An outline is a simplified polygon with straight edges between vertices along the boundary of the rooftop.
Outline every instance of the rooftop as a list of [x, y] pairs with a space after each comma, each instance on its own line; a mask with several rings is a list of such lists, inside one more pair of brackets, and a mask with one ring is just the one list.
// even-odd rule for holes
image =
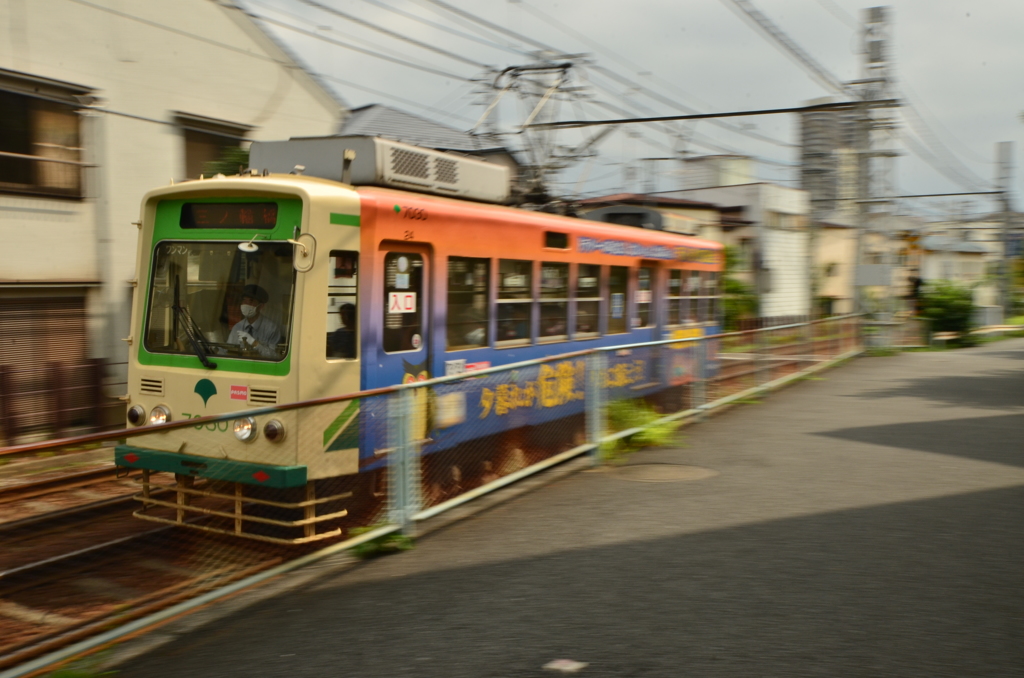
[[466, 153], [476, 153], [504, 150], [501, 144], [486, 136], [475, 135], [381, 104], [371, 104], [353, 110], [338, 131], [338, 136], [376, 136], [436, 150], [454, 151]]

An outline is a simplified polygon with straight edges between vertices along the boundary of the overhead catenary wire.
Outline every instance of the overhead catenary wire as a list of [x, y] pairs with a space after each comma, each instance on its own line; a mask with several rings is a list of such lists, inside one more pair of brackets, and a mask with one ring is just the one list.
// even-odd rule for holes
[[421, 0], [424, 2], [440, 7], [448, 12], [452, 13], [495, 31], [505, 34], [525, 44], [529, 44], [539, 49], [552, 52], [559, 52], [556, 48], [523, 35], [506, 27], [500, 26], [484, 19], [472, 13], [449, 4], [440, 0]]
[[428, 66], [406, 59], [402, 59], [347, 43], [304, 29], [289, 24], [263, 15], [256, 15], [259, 20], [314, 39], [379, 59], [441, 77], [468, 82], [474, 82], [473, 78]]
[[351, 22], [390, 37], [413, 45], [420, 48], [481, 69], [489, 69], [493, 67], [475, 60], [467, 58], [436, 46], [425, 43], [361, 18], [354, 15], [313, 0], [299, 0], [299, 2], [344, 19]]
[[475, 35], [463, 32], [437, 22], [432, 21], [396, 7], [391, 6], [379, 0], [361, 0], [364, 2], [389, 12], [399, 15], [427, 26], [447, 33], [491, 48], [498, 49], [521, 56], [530, 56], [529, 52], [506, 45]]
[[[817, 81], [828, 89], [848, 96], [857, 94], [852, 84], [844, 83], [826, 70], [805, 52], [783, 31], [762, 13], [755, 8], [749, 0], [720, 0], [728, 7], [767, 38], [773, 45], [800, 65]], [[971, 189], [991, 185], [976, 175], [942, 144], [928, 127], [921, 116], [910, 106], [910, 115], [906, 117], [923, 141], [919, 143], [908, 141], [908, 148], [953, 182]]]
[[[546, 13], [521, 0], [517, 4], [542, 20], [556, 27], [564, 33], [575, 38], [592, 49], [602, 52], [638, 74], [653, 74], [638, 65], [619, 55], [602, 44], [590, 38]], [[691, 113], [698, 113], [697, 109], [664, 96], [655, 91], [600, 65], [591, 63], [590, 67], [613, 79], [634, 89], [663, 104]], [[761, 141], [787, 147], [794, 147], [794, 144], [773, 138], [753, 131], [740, 128], [721, 121], [716, 121], [712, 123], [733, 132]], [[667, 81], [662, 81], [663, 85], [675, 89], [684, 96], [689, 96]]]
[[823, 68], [780, 29], [747, 0], [720, 0], [726, 6], [757, 31], [770, 38], [771, 45], [778, 47], [782, 53], [799, 64], [820, 84], [827, 89], [838, 93], [847, 94], [848, 86]]

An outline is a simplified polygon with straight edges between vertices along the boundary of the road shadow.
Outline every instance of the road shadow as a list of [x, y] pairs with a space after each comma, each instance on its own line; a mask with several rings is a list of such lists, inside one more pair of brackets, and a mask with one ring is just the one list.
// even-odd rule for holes
[[877, 677], [1018, 676], [1024, 663], [1024, 539], [1024, 486], [927, 500], [821, 514], [714, 531], [597, 547], [564, 549], [556, 554], [407, 574], [428, 556], [419, 549], [448, 549], [449, 563], [457, 563], [462, 543], [441, 533], [412, 551], [373, 563], [378, 579], [362, 582], [340, 575], [335, 586], [324, 584], [261, 603], [196, 630], [119, 668], [122, 678], [291, 676], [297, 678], [331, 676], [446, 678], [542, 678], [542, 664], [561, 657], [590, 663], [580, 675], [592, 678], [803, 676]]
[[1024, 467], [1024, 413], [999, 416], [953, 419], [938, 421], [916, 422], [849, 428], [816, 433], [817, 435], [864, 443], [943, 454], [971, 459]]
[[1024, 371], [1012, 370], [1002, 370], [967, 376], [957, 375], [907, 379], [893, 387], [860, 392], [846, 397], [864, 399], [893, 398], [914, 398], [943, 404], [993, 409], [1024, 407]]

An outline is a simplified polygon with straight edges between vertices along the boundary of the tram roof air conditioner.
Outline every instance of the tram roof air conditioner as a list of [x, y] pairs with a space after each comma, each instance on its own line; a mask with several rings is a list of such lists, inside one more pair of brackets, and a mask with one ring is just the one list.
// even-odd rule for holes
[[327, 137], [294, 138], [286, 141], [253, 142], [250, 151], [250, 166], [276, 173], [289, 173], [298, 165], [305, 166], [302, 174], [342, 182], [345, 171], [345, 151], [350, 150], [356, 153], [349, 170], [351, 185], [374, 185], [494, 203], [507, 203], [510, 197], [510, 171], [508, 167], [461, 155], [437, 151], [377, 137], [361, 136]]

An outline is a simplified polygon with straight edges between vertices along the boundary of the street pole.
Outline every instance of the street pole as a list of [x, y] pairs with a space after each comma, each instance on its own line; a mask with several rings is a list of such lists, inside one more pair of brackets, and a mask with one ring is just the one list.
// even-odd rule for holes
[[1013, 275], [1009, 234], [1011, 217], [1010, 188], [1012, 169], [1012, 158], [1013, 142], [999, 142], [996, 147], [997, 159], [997, 189], [1000, 193], [999, 197], [1001, 212], [1001, 231], [1002, 253], [1000, 265], [1000, 288], [1004, 322], [1013, 315], [1012, 283]]

